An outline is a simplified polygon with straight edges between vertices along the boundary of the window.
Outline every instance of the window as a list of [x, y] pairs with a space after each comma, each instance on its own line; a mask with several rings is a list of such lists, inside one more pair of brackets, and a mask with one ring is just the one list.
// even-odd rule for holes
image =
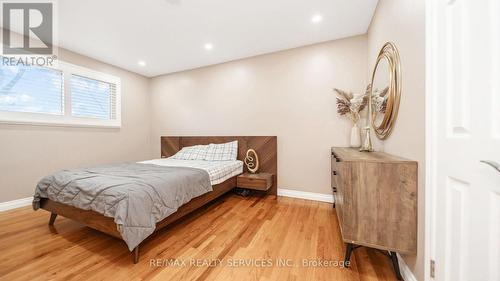
[[120, 100], [120, 78], [59, 61], [57, 68], [48, 68], [32, 66], [0, 66], [0, 122], [9, 123], [19, 123], [59, 125], [121, 127]]
[[114, 117], [115, 109], [115, 102], [116, 88], [114, 84], [96, 80], [77, 75], [72, 75], [71, 80], [71, 100], [72, 116], [79, 117], [83, 117], [103, 119], [111, 119]]
[[1, 67], [0, 74], [0, 110], [5, 111], [19, 112], [42, 113], [59, 115], [63, 115], [63, 80], [62, 71], [36, 67], [30, 67], [20, 66], [18, 67]]

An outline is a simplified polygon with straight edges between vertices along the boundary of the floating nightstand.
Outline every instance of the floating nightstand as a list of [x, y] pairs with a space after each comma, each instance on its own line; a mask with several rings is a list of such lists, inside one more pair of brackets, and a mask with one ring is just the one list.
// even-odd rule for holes
[[273, 184], [273, 174], [269, 173], [257, 173], [253, 174], [249, 173], [245, 173], [243, 174], [238, 176], [237, 179], [237, 187], [247, 189], [262, 191], [267, 191]]

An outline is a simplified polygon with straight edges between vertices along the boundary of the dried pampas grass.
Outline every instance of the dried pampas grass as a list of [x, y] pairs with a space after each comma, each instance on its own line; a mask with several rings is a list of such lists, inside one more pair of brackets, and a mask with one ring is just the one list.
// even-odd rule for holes
[[357, 123], [360, 118], [360, 112], [365, 108], [368, 101], [367, 94], [369, 90], [369, 86], [368, 86], [365, 93], [360, 95], [355, 95], [351, 92], [347, 92], [336, 88], [333, 89], [339, 97], [336, 98], [337, 112], [342, 116], [346, 115], [351, 119], [353, 123]]

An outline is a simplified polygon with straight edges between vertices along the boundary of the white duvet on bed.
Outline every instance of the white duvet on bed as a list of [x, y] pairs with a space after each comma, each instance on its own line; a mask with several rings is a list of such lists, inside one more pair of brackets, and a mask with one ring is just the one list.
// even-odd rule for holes
[[211, 185], [215, 185], [221, 183], [230, 178], [238, 175], [243, 172], [243, 162], [239, 160], [229, 161], [217, 161], [195, 160], [183, 160], [168, 158], [162, 158], [139, 162], [145, 164], [151, 164], [163, 166], [180, 167], [190, 167], [195, 168], [202, 169], [208, 172], [210, 179]]

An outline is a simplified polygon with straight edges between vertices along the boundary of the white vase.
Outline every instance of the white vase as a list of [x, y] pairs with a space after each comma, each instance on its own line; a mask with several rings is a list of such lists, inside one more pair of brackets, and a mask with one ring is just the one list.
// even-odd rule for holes
[[361, 145], [361, 138], [360, 129], [357, 124], [358, 123], [355, 123], [352, 128], [351, 131], [350, 142], [350, 146], [356, 148], [360, 147]]

